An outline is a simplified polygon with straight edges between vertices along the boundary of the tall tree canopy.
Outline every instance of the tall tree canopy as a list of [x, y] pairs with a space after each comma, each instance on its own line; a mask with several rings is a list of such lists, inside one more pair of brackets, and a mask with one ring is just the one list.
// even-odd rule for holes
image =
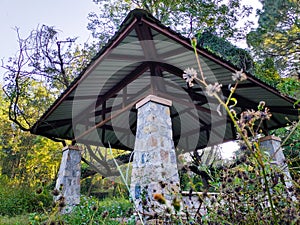
[[247, 42], [260, 57], [269, 57], [273, 58], [278, 69], [283, 76], [296, 76], [300, 77], [300, 20], [300, 1], [296, 0], [260, 0], [263, 6], [262, 10], [258, 10], [259, 21], [258, 22], [258, 28], [249, 33], [247, 37]]
[[[89, 18], [90, 22], [87, 28], [92, 31], [93, 36], [105, 40], [114, 33], [125, 17], [128, 13], [130, 9], [137, 8], [142, 8], [149, 12], [157, 18], [164, 24], [181, 33], [187, 36], [191, 36], [202, 31], [207, 30], [216, 34], [221, 37], [228, 38], [234, 38], [236, 39], [245, 37], [246, 32], [251, 22], [246, 20], [252, 11], [252, 6], [241, 5], [241, 1], [237, 0], [230, 0], [226, 1], [220, 0], [153, 0], [122, 0], [124, 1], [114, 0], [109, 1], [103, 0], [92, 0], [98, 4], [100, 9], [99, 14], [95, 13], [90, 13]], [[245, 18], [246, 25], [238, 27], [237, 24], [242, 18]]]
[[[55, 178], [58, 168], [60, 156], [61, 158], [60, 144], [52, 141], [46, 138], [33, 135], [27, 132], [22, 131], [21, 129], [10, 121], [8, 115], [9, 101], [4, 94], [0, 84], [0, 117], [1, 121], [0, 126], [0, 176], [5, 176], [22, 184], [28, 184], [33, 185], [45, 181], [49, 181]], [[33, 109], [29, 109], [30, 112]]]
[[17, 30], [17, 41], [19, 46], [19, 50], [15, 56], [10, 58], [8, 62], [1, 66], [8, 71], [4, 76], [5, 84], [3, 88], [7, 97], [10, 101], [9, 108], [9, 118], [19, 126], [23, 131], [28, 131], [33, 124], [50, 105], [55, 99], [71, 82], [87, 64], [90, 60], [91, 56], [93, 52], [92, 48], [86, 45], [81, 49], [75, 45], [75, 38], [69, 38], [62, 40], [59, 39], [59, 33], [52, 27], [43, 25], [32, 31], [28, 37], [22, 38]]

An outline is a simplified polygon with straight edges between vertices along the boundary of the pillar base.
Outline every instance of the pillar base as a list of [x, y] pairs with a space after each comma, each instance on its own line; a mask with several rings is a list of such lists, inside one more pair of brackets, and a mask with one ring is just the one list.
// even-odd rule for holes
[[55, 188], [60, 191], [60, 195], [55, 197], [54, 201], [58, 202], [62, 214], [71, 212], [74, 206], [80, 204], [80, 186], [81, 166], [80, 161], [81, 163], [81, 151], [78, 146], [67, 146], [63, 148], [63, 154], [57, 179]]

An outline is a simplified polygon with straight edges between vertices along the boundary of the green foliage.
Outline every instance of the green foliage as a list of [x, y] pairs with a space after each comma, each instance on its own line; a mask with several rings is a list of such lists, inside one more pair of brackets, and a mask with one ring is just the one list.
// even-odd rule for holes
[[0, 216], [0, 224], [3, 225], [28, 225], [29, 223], [28, 217], [25, 213], [25, 215], [20, 215], [12, 217], [4, 216]]
[[253, 60], [249, 53], [245, 50], [237, 47], [232, 44], [225, 39], [221, 38], [214, 34], [210, 32], [204, 32], [200, 34], [198, 34], [198, 41], [197, 41], [199, 45], [200, 46], [206, 49], [210, 52], [229, 62], [238, 67], [243, 69], [245, 71], [251, 72], [253, 69]]
[[267, 58], [260, 62], [255, 62], [254, 65], [254, 75], [266, 83], [274, 87], [280, 82], [280, 76], [275, 66], [274, 61], [272, 58]]
[[2, 122], [0, 125], [0, 175], [4, 175], [20, 183], [34, 186], [39, 183], [52, 180], [56, 175], [61, 155], [61, 145], [43, 137], [34, 136], [21, 130], [10, 121], [8, 115], [8, 107], [9, 103], [3, 94], [2, 89], [0, 89], [0, 100], [3, 104], [0, 105], [0, 118]]
[[299, 143], [300, 137], [300, 127], [298, 123], [298, 126], [293, 133], [289, 136], [290, 133], [292, 129], [296, 126], [295, 122], [292, 122], [286, 127], [281, 128], [277, 129], [272, 132], [275, 135], [279, 137], [284, 141], [285, 141], [282, 147], [284, 148], [284, 153], [287, 159], [287, 162], [292, 176], [294, 180], [299, 180], [300, 178], [300, 141]]
[[241, 17], [247, 18], [252, 10], [252, 7], [242, 5], [240, 1], [236, 0], [231, 0], [226, 2], [218, 0], [216, 1], [204, 1], [176, 0], [172, 1], [166, 0], [153, 1], [149, 0], [120, 1], [116, 0], [107, 1], [103, 0], [94, 0], [99, 5], [100, 13], [90, 13], [89, 18], [90, 22], [88, 28], [92, 33], [94, 37], [106, 42], [114, 33], [130, 10], [136, 8], [140, 8], [149, 12], [164, 24], [181, 33], [187, 36], [190, 36], [208, 27], [211, 31], [217, 33], [219, 36], [227, 38], [240, 38], [245, 36], [245, 30], [247, 30], [247, 26], [241, 29], [236, 26], [240, 16]]
[[285, 94], [286, 95], [294, 98], [297, 100], [299, 100], [300, 98], [300, 83], [298, 79], [293, 77], [288, 77], [290, 78], [285, 78], [281, 79], [277, 86], [277, 89], [279, 89], [281, 93]]
[[0, 200], [1, 204], [0, 205], [0, 215], [13, 216], [36, 211], [39, 211], [40, 207], [40, 202], [42, 202], [45, 207], [49, 207], [52, 201], [52, 197], [48, 193], [48, 191], [40, 189], [42, 193], [37, 193], [37, 188], [26, 186], [21, 186], [13, 183], [6, 178], [2, 176], [0, 179]]
[[[120, 220], [127, 218], [126, 221], [132, 216], [132, 206], [128, 199], [120, 198], [115, 198], [107, 199], [100, 201], [97, 198], [91, 197], [82, 196], [80, 204], [74, 208], [70, 214], [58, 215], [54, 218], [49, 215], [34, 213], [30, 215], [30, 220], [33, 225], [43, 224], [45, 220], [50, 221], [49, 218], [54, 222], [65, 224], [75, 225], [80, 224], [108, 224], [115, 225], [120, 224]], [[118, 218], [118, 220], [113, 218]]]
[[284, 76], [291, 76], [295, 73], [298, 77], [300, 73], [299, 68], [299, 55], [300, 47], [299, 42], [300, 22], [299, 18], [300, 14], [300, 2], [291, 0], [261, 0], [264, 9], [258, 11], [259, 19], [259, 25], [257, 29], [249, 33], [247, 37], [247, 42], [260, 57], [271, 57], [275, 60], [276, 66]]

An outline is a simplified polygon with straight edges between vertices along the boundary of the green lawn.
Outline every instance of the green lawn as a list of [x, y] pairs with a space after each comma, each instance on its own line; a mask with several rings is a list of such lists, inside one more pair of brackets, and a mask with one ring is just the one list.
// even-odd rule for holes
[[0, 218], [0, 224], [3, 225], [28, 225], [29, 223], [29, 218], [28, 220], [29, 216], [27, 215], [19, 215], [14, 217], [2, 216]]

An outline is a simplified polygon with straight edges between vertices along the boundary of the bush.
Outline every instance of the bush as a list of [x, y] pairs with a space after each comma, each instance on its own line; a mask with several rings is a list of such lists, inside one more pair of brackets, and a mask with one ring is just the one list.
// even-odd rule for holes
[[44, 190], [41, 188], [35, 188], [27, 186], [15, 185], [8, 182], [1, 176], [0, 189], [0, 216], [11, 216], [20, 215], [26, 213], [37, 211], [40, 209], [41, 204], [46, 207], [50, 205], [52, 201], [52, 198], [48, 191]]
[[82, 196], [80, 205], [76, 206], [73, 210], [71, 214], [65, 215], [63, 220], [68, 224], [121, 224], [118, 220], [111, 219], [114, 218], [118, 218], [122, 219], [126, 217], [130, 217], [132, 214], [132, 205], [128, 199], [122, 198], [111, 198], [113, 199], [108, 198], [100, 201], [96, 198], [92, 197], [88, 197]]

